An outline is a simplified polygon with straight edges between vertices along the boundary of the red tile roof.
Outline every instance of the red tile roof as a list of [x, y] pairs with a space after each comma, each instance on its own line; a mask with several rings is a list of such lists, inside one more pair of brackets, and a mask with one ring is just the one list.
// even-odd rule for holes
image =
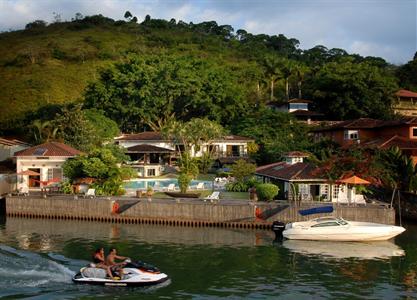
[[142, 145], [137, 145], [127, 148], [127, 153], [170, 153], [175, 151], [170, 149], [155, 146], [146, 144], [140, 144]]
[[292, 152], [285, 153], [284, 156], [287, 157], [309, 157], [310, 155], [310, 154], [300, 151], [290, 151]]
[[31, 145], [27, 143], [16, 139], [12, 139], [0, 138], [0, 144], [7, 146], [16, 146], [18, 145], [23, 146], [29, 146]]
[[296, 116], [324, 116], [324, 114], [317, 112], [313, 111], [301, 110], [297, 110], [290, 112], [290, 113]]
[[354, 120], [341, 121], [332, 125], [320, 128], [313, 129], [312, 132], [317, 132], [338, 130], [345, 129], [371, 129], [387, 127], [392, 127], [404, 125], [417, 125], [417, 117], [402, 117], [401, 119], [395, 120], [386, 121], [368, 118], [362, 118]]
[[292, 98], [294, 99], [290, 99], [289, 101], [286, 102], [289, 103], [313, 103], [313, 101], [304, 99]]
[[393, 137], [374, 139], [360, 144], [360, 146], [365, 147], [377, 148], [384, 149], [388, 149], [392, 147], [397, 147], [401, 149], [402, 150], [408, 150], [412, 149], [417, 150], [417, 141], [411, 140], [401, 136], [394, 135]]
[[284, 162], [281, 162], [259, 167], [258, 167], [255, 174], [278, 179], [286, 181], [303, 180], [307, 181], [310, 180], [321, 181], [325, 181], [325, 178], [321, 178], [313, 173], [317, 168], [310, 163], [304, 163], [288, 164]]
[[222, 138], [224, 139], [215, 140], [218, 141], [254, 141], [254, 139], [247, 137], [240, 136], [236, 135], [227, 135]]
[[49, 142], [19, 151], [15, 153], [15, 156], [57, 156], [72, 157], [81, 154], [81, 151], [75, 149], [68, 145], [62, 143], [56, 142]]
[[114, 139], [118, 140], [144, 140], [161, 141], [165, 141], [167, 140], [163, 138], [160, 132], [150, 131], [146, 131], [144, 132], [132, 134], [121, 134], [123, 135]]
[[403, 89], [398, 91], [394, 94], [399, 97], [412, 98], [417, 98], [417, 93], [415, 92], [414, 92], [407, 90], [405, 90]]

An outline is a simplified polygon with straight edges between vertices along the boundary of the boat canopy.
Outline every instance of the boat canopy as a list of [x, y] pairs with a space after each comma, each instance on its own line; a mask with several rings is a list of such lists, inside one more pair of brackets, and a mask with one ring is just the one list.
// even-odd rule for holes
[[300, 215], [304, 216], [314, 214], [325, 213], [329, 213], [333, 212], [333, 206], [329, 205], [328, 206], [324, 206], [311, 208], [310, 209], [300, 210], [298, 211]]

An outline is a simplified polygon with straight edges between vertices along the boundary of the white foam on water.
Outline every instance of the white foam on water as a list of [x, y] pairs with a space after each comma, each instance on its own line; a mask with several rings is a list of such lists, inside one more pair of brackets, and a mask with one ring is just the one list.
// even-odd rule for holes
[[[0, 245], [0, 249], [7, 254], [0, 254], [0, 275], [1, 281], [0, 286], [8, 286], [33, 287], [41, 286], [53, 282], [71, 282], [71, 278], [76, 273], [67, 267], [53, 260], [51, 260], [38, 254], [27, 251], [18, 250], [8, 246]], [[18, 255], [14, 257], [9, 254]]]

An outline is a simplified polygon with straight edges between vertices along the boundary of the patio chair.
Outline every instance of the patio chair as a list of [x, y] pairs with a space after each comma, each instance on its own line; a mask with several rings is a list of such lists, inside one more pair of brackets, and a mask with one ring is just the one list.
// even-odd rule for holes
[[204, 202], [206, 202], [208, 200], [213, 203], [215, 201], [219, 202], [220, 200], [219, 195], [220, 197], [220, 192], [218, 191], [214, 191], [214, 192], [205, 198], [204, 197]]
[[86, 193], [84, 194], [84, 198], [88, 197], [90, 198], [94, 198], [96, 197], [95, 193], [95, 189], [88, 189]]
[[354, 202], [356, 204], [362, 205], [366, 205], [366, 201], [363, 195], [355, 195]]
[[164, 191], [175, 191], [175, 184], [173, 183], [171, 184], [169, 184], [168, 187], [164, 188]]
[[21, 187], [20, 187], [17, 194], [19, 196], [28, 196], [29, 194], [29, 187], [25, 186]]
[[204, 182], [199, 182], [196, 187], [196, 189], [204, 189]]

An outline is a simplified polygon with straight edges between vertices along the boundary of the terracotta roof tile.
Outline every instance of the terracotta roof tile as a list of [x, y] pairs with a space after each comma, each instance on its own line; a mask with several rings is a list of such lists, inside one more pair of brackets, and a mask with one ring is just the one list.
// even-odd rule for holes
[[411, 140], [401, 136], [399, 136], [395, 135], [390, 137], [384, 138], [374, 139], [360, 144], [361, 147], [368, 147], [373, 148], [388, 149], [392, 147], [397, 147], [403, 150], [408, 150], [412, 149], [417, 150], [417, 141]]
[[16, 139], [12, 139], [0, 138], [0, 144], [7, 146], [16, 146], [18, 145], [23, 146], [29, 146], [31, 145], [27, 143]]
[[139, 144], [141, 145], [136, 145], [128, 148], [126, 149], [129, 154], [129, 152], [140, 153], [170, 153], [175, 151], [170, 149], [155, 146], [146, 144]]
[[417, 98], [417, 93], [415, 92], [414, 92], [407, 90], [405, 90], [403, 89], [398, 91], [394, 94], [399, 97], [412, 98]]
[[266, 166], [268, 167], [263, 166], [256, 169], [256, 174], [264, 176], [271, 177], [287, 181], [296, 180], [325, 180], [325, 178], [321, 178], [313, 174], [317, 168], [313, 165], [309, 163], [303, 163], [289, 164], [280, 162], [282, 163], [277, 163]]
[[324, 114], [317, 112], [313, 111], [301, 110], [297, 110], [290, 112], [290, 113], [296, 116], [324, 116]]
[[304, 99], [293, 98], [293, 99], [288, 100], [287, 103], [313, 103], [313, 101]]
[[62, 143], [56, 142], [49, 142], [19, 151], [15, 153], [15, 156], [57, 156], [72, 157], [81, 154], [81, 151], [75, 149], [68, 145]]
[[254, 141], [254, 139], [247, 137], [240, 136], [236, 135], [227, 135], [222, 139], [217, 140], [220, 141]]
[[299, 151], [290, 151], [292, 152], [285, 153], [284, 156], [287, 157], [308, 157], [311, 155], [305, 152]]
[[132, 134], [123, 134], [119, 137], [115, 138], [115, 140], [148, 140], [159, 141], [163, 141], [167, 140], [163, 138], [160, 132], [150, 131], [146, 131], [144, 132]]

